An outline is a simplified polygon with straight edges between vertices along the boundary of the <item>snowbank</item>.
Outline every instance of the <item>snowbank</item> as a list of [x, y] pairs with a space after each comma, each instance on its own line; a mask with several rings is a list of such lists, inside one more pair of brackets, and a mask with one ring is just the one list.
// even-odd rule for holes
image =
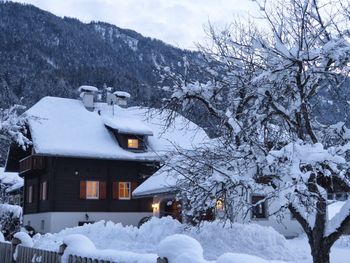
[[23, 232], [19, 232], [15, 234], [14, 237], [15, 238], [19, 239], [21, 241], [21, 245], [25, 246], [26, 247], [33, 247], [33, 243], [32, 239], [27, 233]]
[[58, 233], [54, 234], [37, 235], [33, 237], [34, 243], [34, 247], [50, 250], [58, 251], [59, 246], [67, 236], [74, 234], [80, 234], [89, 238], [98, 250], [103, 250], [108, 254], [108, 250], [129, 252], [137, 254], [146, 254], [153, 259], [156, 254], [159, 243], [167, 237], [177, 234], [184, 234], [197, 240], [203, 249], [204, 258], [207, 260], [215, 260], [225, 253], [241, 253], [248, 254], [268, 260], [294, 260], [298, 263], [298, 259], [304, 256], [297, 253], [289, 248], [289, 244], [286, 239], [272, 228], [268, 228], [253, 224], [248, 225], [236, 224], [223, 226], [223, 224], [218, 222], [207, 222], [200, 228], [184, 226], [177, 221], [169, 217], [163, 218], [154, 218], [139, 228], [131, 226], [124, 226], [110, 222], [106, 223], [102, 221], [89, 225], [66, 229]]

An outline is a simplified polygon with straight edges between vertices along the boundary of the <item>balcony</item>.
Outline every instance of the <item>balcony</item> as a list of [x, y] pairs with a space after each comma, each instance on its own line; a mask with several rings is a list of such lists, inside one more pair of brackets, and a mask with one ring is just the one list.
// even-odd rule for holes
[[36, 171], [40, 171], [45, 169], [45, 157], [41, 156], [39, 156], [31, 155], [27, 157], [20, 160], [19, 163], [19, 174], [23, 174], [29, 172]]

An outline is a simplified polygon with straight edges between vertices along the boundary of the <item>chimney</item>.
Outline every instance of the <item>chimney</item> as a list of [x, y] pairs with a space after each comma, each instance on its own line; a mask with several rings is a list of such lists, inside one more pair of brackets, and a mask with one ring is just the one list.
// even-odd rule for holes
[[92, 111], [94, 110], [94, 97], [96, 92], [97, 94], [98, 90], [97, 88], [93, 86], [83, 85], [84, 86], [80, 86], [78, 90], [80, 92], [80, 96], [84, 105], [87, 110]]
[[122, 91], [117, 91], [112, 94], [115, 95], [116, 99], [116, 104], [120, 106], [121, 107], [126, 107], [127, 105], [127, 100], [130, 99], [131, 95], [129, 93]]

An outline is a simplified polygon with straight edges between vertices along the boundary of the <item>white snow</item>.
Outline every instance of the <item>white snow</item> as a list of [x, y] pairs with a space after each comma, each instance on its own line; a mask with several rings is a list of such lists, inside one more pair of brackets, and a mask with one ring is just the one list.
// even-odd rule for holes
[[[104, 103], [96, 103], [96, 113], [86, 110], [81, 101], [70, 99], [51, 97], [45, 97], [36, 104], [25, 113], [32, 137], [33, 146], [37, 154], [60, 156], [73, 156], [91, 158], [116, 159], [121, 160], [160, 160], [163, 151], [173, 150], [175, 145], [185, 148], [193, 148], [194, 145], [208, 139], [204, 131], [196, 125], [179, 115], [175, 119], [174, 123], [165, 131], [165, 121], [166, 113], [161, 113], [157, 110], [153, 110], [153, 114], [148, 118], [149, 109], [142, 109], [137, 107], [124, 109], [114, 105], [114, 112], [111, 107]], [[148, 138], [149, 149], [147, 152], [137, 153], [125, 150], [120, 147], [115, 137], [105, 126], [104, 120], [106, 117], [116, 123], [121, 119], [121, 123], [144, 123], [139, 130], [145, 131], [147, 125], [152, 131], [154, 136]], [[125, 129], [135, 128], [135, 125], [130, 124]], [[100, 116], [97, 111], [100, 111]]]
[[0, 230], [0, 242], [5, 242], [5, 238], [2, 232]]
[[331, 215], [329, 215], [329, 222], [328, 222], [326, 227], [325, 234], [323, 235], [327, 236], [334, 232], [341, 224], [344, 220], [349, 214], [350, 212], [350, 199], [349, 199], [345, 202], [337, 202], [331, 206], [331, 209], [328, 208], [328, 212], [331, 212]]
[[32, 239], [27, 233], [23, 232], [17, 232], [14, 236], [14, 238], [16, 238], [20, 240], [21, 241], [21, 245], [27, 247], [33, 247], [33, 243], [34, 244]]
[[[308, 263], [312, 262], [309, 245], [306, 237], [302, 236], [298, 238], [287, 240], [272, 228], [253, 224], [226, 224], [219, 222], [206, 222], [201, 228], [185, 226], [167, 216], [166, 218], [155, 218], [138, 228], [131, 226], [124, 226], [110, 222], [99, 222], [89, 225], [67, 229], [55, 234], [37, 235], [33, 237], [34, 247], [53, 251], [57, 251], [61, 243], [72, 241], [71, 235], [81, 234], [93, 242], [91, 243], [84, 238], [78, 238], [80, 244], [76, 244], [76, 249], [86, 243], [90, 248], [88, 252], [76, 252], [80, 255], [84, 254], [99, 258], [106, 258], [117, 262], [132, 263], [154, 263], [158, 254], [169, 257], [176, 257], [176, 254], [185, 254], [183, 250], [187, 250], [189, 255], [200, 255], [202, 250], [202, 256], [196, 258], [192, 257], [190, 263], [195, 263], [197, 258], [201, 259], [200, 263], [252, 263], [283, 262]], [[350, 237], [342, 237], [333, 247], [331, 253], [331, 263], [347, 263], [350, 256]], [[183, 255], [178, 262], [185, 263], [189, 258]], [[190, 246], [193, 251], [189, 251], [186, 246]], [[172, 246], [171, 243], [178, 245]], [[172, 261], [169, 263], [177, 263]]]
[[183, 178], [182, 176], [174, 171], [170, 168], [165, 166], [160, 169], [135, 189], [132, 194], [134, 196], [142, 196], [156, 194], [171, 192], [175, 189], [177, 182]]
[[94, 87], [95, 86], [84, 85], [82, 87], [81, 85], [78, 89], [79, 92], [98, 92], [98, 88]]
[[3, 184], [7, 185], [6, 192], [10, 192], [18, 189], [22, 187], [24, 183], [24, 182], [23, 178], [19, 177], [18, 174], [19, 173], [11, 172], [5, 172], [3, 167], [1, 167], [0, 170], [0, 182]]
[[153, 131], [148, 126], [144, 124], [141, 120], [133, 118], [130, 122], [130, 118], [117, 116], [119, 117], [105, 116], [103, 116], [103, 118], [105, 125], [111, 128], [118, 130], [119, 133], [126, 134], [144, 135], [153, 136]]
[[20, 218], [22, 217], [22, 207], [21, 207], [17, 205], [4, 204], [0, 204], [0, 218], [11, 213], [13, 214], [13, 217]]
[[67, 229], [55, 234], [37, 235], [33, 237], [35, 247], [44, 249], [57, 251], [59, 246], [67, 236], [74, 234], [80, 234], [85, 236], [92, 241], [97, 250], [107, 250], [131, 252], [137, 254], [144, 254], [156, 256], [157, 248], [163, 239], [172, 235], [179, 234], [190, 236], [198, 241], [203, 248], [205, 260], [215, 260], [224, 253], [241, 253], [253, 255], [268, 260], [296, 260], [304, 257], [304, 255], [289, 249], [289, 244], [286, 239], [272, 228], [251, 224], [244, 225], [242, 224], [225, 225], [219, 222], [205, 223], [202, 228], [192, 227], [186, 227], [170, 217], [165, 218], [154, 218], [139, 228], [131, 226], [124, 226], [110, 222], [106, 223], [102, 221], [91, 225]]
[[112, 93], [118, 97], [126, 98], [130, 98], [131, 96], [128, 92], [120, 91], [114, 91], [116, 92]]

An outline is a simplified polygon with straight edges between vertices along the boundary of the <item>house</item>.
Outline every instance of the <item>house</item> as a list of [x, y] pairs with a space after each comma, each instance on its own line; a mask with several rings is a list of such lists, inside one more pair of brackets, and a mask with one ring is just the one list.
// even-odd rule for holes
[[38, 232], [56, 232], [66, 227], [72, 227], [100, 220], [106, 220], [135, 225], [144, 217], [152, 215], [152, 197], [134, 199], [130, 193], [159, 168], [159, 164], [176, 145], [191, 148], [194, 144], [208, 138], [205, 132], [196, 125], [178, 114], [175, 118], [175, 122], [165, 131], [166, 113], [138, 107], [126, 107], [126, 100], [131, 96], [125, 92], [107, 93], [107, 102], [96, 102], [97, 88], [89, 86], [83, 86], [78, 89], [81, 93], [81, 100], [52, 97], [45, 97], [25, 112], [27, 136], [31, 139], [32, 145], [25, 150], [14, 144], [10, 147], [5, 171], [17, 172], [24, 180], [24, 224], [32, 226]]
[[[183, 179], [183, 176], [175, 171], [170, 166], [164, 166], [147, 179], [139, 186], [134, 190], [132, 194], [134, 198], [153, 198], [153, 202], [152, 206], [153, 210], [153, 216], [159, 217], [168, 216], [181, 220], [181, 202], [176, 199], [177, 190], [176, 185], [179, 180]], [[247, 215], [242, 211], [236, 218], [237, 222], [242, 223], [256, 223], [265, 226], [270, 226], [282, 234], [287, 237], [294, 237], [304, 232], [301, 226], [287, 210], [279, 219], [273, 216], [269, 216], [279, 209], [278, 201], [264, 200], [265, 198], [263, 194], [258, 192], [252, 192], [246, 196], [248, 202], [257, 205], [251, 209]], [[205, 216], [210, 219], [214, 217], [220, 218], [224, 208], [222, 200], [217, 200], [213, 215], [207, 213]]]

